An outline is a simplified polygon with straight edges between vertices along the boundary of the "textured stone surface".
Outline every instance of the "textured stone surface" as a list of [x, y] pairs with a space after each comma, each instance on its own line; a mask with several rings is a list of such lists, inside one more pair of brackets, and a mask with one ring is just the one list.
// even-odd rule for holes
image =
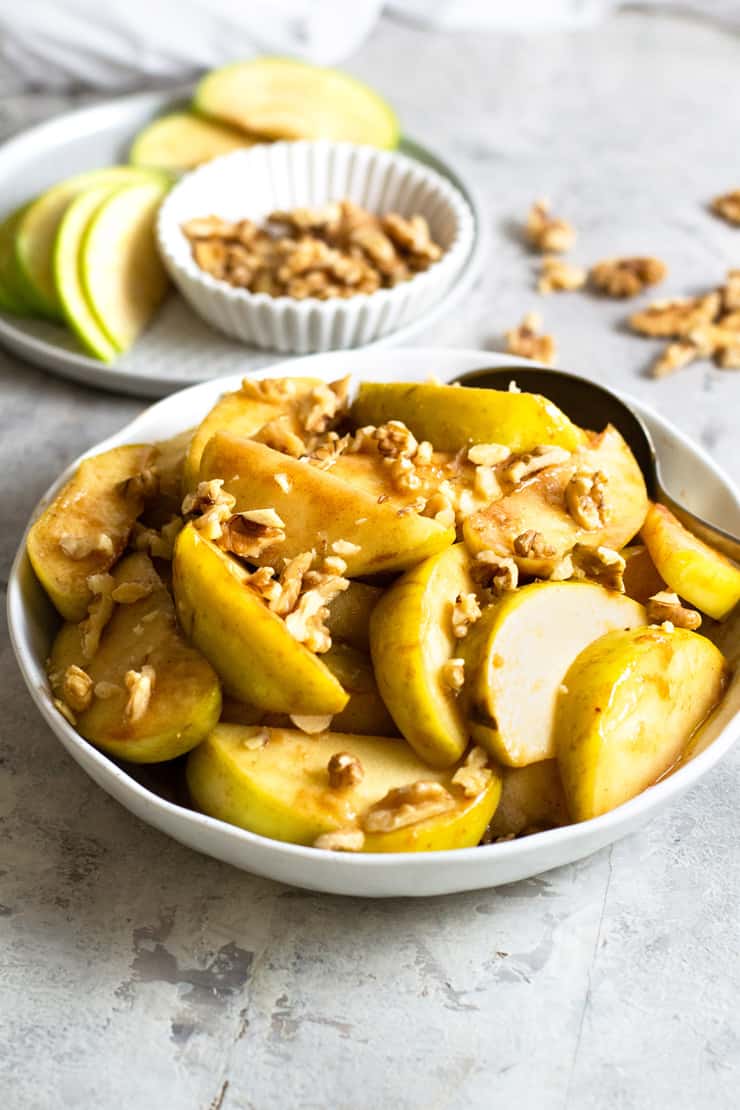
[[[262, 1108], [489, 1107], [650, 1110], [735, 1107], [740, 1063], [738, 1008], [739, 839], [737, 816], [738, 751], [645, 831], [578, 865], [499, 890], [431, 901], [370, 903], [294, 892], [200, 857], [136, 821], [88, 780], [43, 725], [27, 697], [4, 634], [0, 660], [0, 1091], [7, 1110], [66, 1108]], [[532, 290], [532, 262], [514, 235], [514, 223], [534, 197], [546, 192], [581, 231], [575, 257], [587, 262], [613, 252], [655, 252], [672, 266], [666, 292], [683, 292], [719, 281], [727, 264], [740, 264], [740, 234], [711, 219], [702, 206], [717, 191], [740, 184], [736, 134], [739, 39], [703, 23], [629, 14], [583, 35], [536, 38], [430, 35], [384, 24], [351, 65], [355, 73], [377, 83], [397, 104], [407, 128], [462, 159], [475, 174], [492, 218], [489, 270], [465, 308], [419, 341], [495, 347], [502, 331], [539, 301], [561, 345], [562, 363], [640, 395], [694, 436], [740, 480], [737, 444], [740, 377], [698, 366], [660, 384], [640, 376], [652, 347], [621, 329], [625, 306], [577, 295], [540, 299]], [[62, 383], [1, 354], [0, 457], [5, 478], [0, 553], [3, 581], [27, 513], [62, 465], [131, 418], [139, 404]], [[63, 103], [18, 97], [0, 103], [0, 124], [6, 133]]]

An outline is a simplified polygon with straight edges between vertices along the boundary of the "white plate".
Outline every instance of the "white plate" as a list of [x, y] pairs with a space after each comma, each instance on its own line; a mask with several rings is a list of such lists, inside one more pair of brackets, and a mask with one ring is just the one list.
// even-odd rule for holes
[[[45, 321], [23, 319], [0, 312], [0, 343], [27, 361], [87, 385], [138, 396], [161, 397], [198, 382], [263, 368], [283, 356], [275, 352], [252, 348], [218, 333], [201, 320], [178, 294], [173, 291], [135, 347], [109, 366], [83, 354], [74, 336], [62, 327]], [[75, 173], [126, 160], [132, 137], [155, 116], [183, 105], [184, 91], [175, 98], [169, 93], [135, 95], [68, 113], [31, 129], [0, 147], [1, 216], [52, 184]], [[401, 345], [449, 311], [468, 293], [480, 271], [487, 239], [487, 226], [483, 210], [472, 186], [441, 155], [404, 137], [400, 151], [437, 171], [461, 192], [474, 214], [475, 226], [472, 247], [454, 285], [416, 319], [370, 345], [375, 348]]]
[[[25, 552], [25, 537], [11, 570], [8, 593], [8, 615], [12, 641], [21, 670], [37, 707], [67, 750], [98, 784], [141, 819], [195, 849], [249, 871], [299, 887], [354, 896], [429, 896], [483, 888], [521, 879], [579, 859], [637, 829], [705, 774], [729, 749], [740, 731], [740, 677], [736, 678], [720, 708], [705, 729], [700, 751], [674, 774], [609, 814], [587, 822], [544, 832], [511, 842], [455, 851], [397, 855], [355, 855], [331, 854], [266, 839], [187, 809], [158, 794], [155, 775], [143, 769], [121, 767], [82, 739], [51, 705], [43, 666], [58, 619], [35, 577]], [[364, 351], [321, 354], [278, 364], [257, 376], [292, 374], [315, 376], [329, 380], [350, 372], [358, 379], [426, 380], [432, 373], [444, 379], [491, 363], [490, 353], [471, 350], [414, 349], [389, 353]], [[740, 499], [731, 482], [703, 452], [663, 419], [632, 399], [627, 400], [649, 425], [666, 468], [670, 488], [691, 487], [693, 508], [731, 528], [740, 531]], [[120, 444], [165, 438], [197, 422], [225, 388], [238, 388], [239, 377], [192, 387], [151, 407], [120, 432], [87, 452], [93, 454]], [[79, 459], [66, 470], [37, 506], [36, 515], [79, 464]], [[497, 355], [497, 365], [527, 365], [525, 360]]]

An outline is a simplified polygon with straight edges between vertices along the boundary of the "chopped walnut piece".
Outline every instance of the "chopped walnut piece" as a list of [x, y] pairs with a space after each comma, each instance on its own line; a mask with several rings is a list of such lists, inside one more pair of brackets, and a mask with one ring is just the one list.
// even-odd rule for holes
[[553, 581], [565, 581], [571, 579], [574, 575], [574, 568], [572, 556], [569, 554], [565, 554], [549, 571], [547, 575], [548, 580]]
[[323, 834], [314, 841], [313, 847], [324, 850], [333, 851], [360, 852], [363, 848], [365, 838], [362, 829], [349, 827]]
[[728, 271], [726, 283], [720, 290], [722, 301], [722, 307], [725, 312], [732, 312], [736, 310], [740, 310], [740, 268]]
[[153, 587], [152, 583], [126, 582], [120, 584], [112, 590], [111, 597], [116, 603], [127, 604], [132, 604], [150, 595], [153, 591]]
[[419, 444], [413, 434], [403, 422], [396, 420], [392, 420], [374, 429], [373, 436], [377, 443], [377, 448], [380, 454], [386, 458], [392, 460], [403, 458], [411, 459], [416, 453]]
[[103, 532], [98, 532], [88, 536], [77, 537], [65, 534], [58, 543], [65, 555], [75, 560], [81, 560], [92, 554], [99, 554], [111, 557], [114, 553], [114, 547], [111, 537]]
[[251, 573], [247, 573], [244, 581], [247, 586], [253, 590], [267, 603], [272, 607], [282, 595], [282, 587], [280, 582], [274, 575], [274, 568], [267, 566], [261, 566]]
[[115, 609], [115, 604], [111, 596], [114, 585], [114, 578], [109, 574], [96, 574], [88, 577], [86, 581], [88, 587], [94, 595], [89, 605], [87, 616], [80, 624], [81, 647], [83, 659], [89, 662], [97, 652], [102, 634]]
[[327, 768], [329, 785], [332, 790], [342, 790], [349, 789], [361, 782], [364, 776], [364, 769], [360, 760], [352, 754], [347, 752], [338, 752], [333, 754], [329, 760]]
[[128, 699], [124, 711], [124, 718], [129, 724], [134, 724], [142, 718], [148, 709], [156, 677], [154, 668], [148, 664], [144, 664], [140, 672], [133, 669], [126, 672], [124, 680], [128, 695]]
[[73, 711], [65, 702], [58, 698], [52, 698], [52, 703], [54, 706], [67, 721], [71, 726], [76, 727], [77, 722], [76, 717]]
[[475, 593], [470, 592], [463, 594], [459, 594], [453, 604], [451, 614], [451, 620], [453, 636], [457, 639], [461, 639], [466, 636], [470, 627], [481, 617], [481, 609]]
[[575, 291], [586, 285], [587, 273], [584, 268], [554, 257], [548, 257], [543, 258], [537, 283], [537, 291], [543, 294], [548, 294], [552, 292]]
[[699, 349], [694, 343], [687, 339], [681, 339], [670, 343], [652, 365], [650, 371], [651, 376], [657, 379], [663, 378], [693, 362], [701, 356]]
[[577, 579], [591, 579], [609, 589], [624, 593], [623, 576], [626, 564], [623, 556], [618, 552], [606, 546], [602, 545], [593, 548], [577, 543], [571, 553], [573, 568], [573, 577]]
[[231, 238], [235, 233], [235, 224], [215, 215], [210, 216], [193, 218], [182, 225], [183, 233], [190, 239], [209, 239], [215, 237]]
[[499, 499], [502, 495], [502, 491], [494, 467], [480, 465], [475, 467], [473, 490], [476, 496], [484, 498], [489, 502]]
[[479, 443], [468, 448], [467, 455], [468, 460], [475, 465], [489, 466], [495, 466], [509, 458], [511, 454], [511, 449], [501, 444], [489, 443]]
[[309, 735], [315, 735], [327, 731], [330, 727], [333, 714], [316, 715], [296, 714], [290, 714], [290, 721], [301, 731]]
[[568, 511], [576, 523], [584, 530], [593, 531], [604, 526], [608, 517], [608, 509], [605, 498], [607, 479], [603, 472], [588, 472], [584, 470], [577, 470], [570, 479], [565, 490], [565, 500]]
[[290, 426], [290, 415], [284, 414], [268, 422], [252, 437], [256, 441], [275, 450], [294, 458], [299, 458], [307, 453], [307, 447], [304, 441]]
[[331, 545], [331, 550], [336, 554], [340, 556], [349, 556], [357, 554], [361, 551], [361, 546], [348, 540], [340, 540], [342, 539], [334, 541]]
[[539, 251], [546, 252], [562, 253], [568, 250], [573, 246], [576, 236], [575, 230], [571, 224], [566, 221], [550, 215], [550, 202], [546, 199], [540, 199], [534, 203], [527, 217], [526, 226], [526, 236], [530, 243]]
[[715, 357], [715, 361], [718, 367], [722, 369], [740, 369], [740, 338], [735, 345], [722, 348]]
[[667, 591], [660, 591], [648, 599], [646, 609], [648, 621], [653, 624], [660, 624], [665, 621], [670, 621], [674, 627], [695, 630], [701, 626], [702, 616], [695, 610], [683, 606], [679, 598], [675, 593]]
[[405, 786], [389, 790], [385, 796], [368, 810], [363, 819], [364, 828], [367, 833], [388, 832], [414, 824], [447, 811], [455, 807], [455, 799], [443, 785], [437, 782], [421, 780]]
[[457, 770], [452, 777], [451, 783], [453, 787], [459, 788], [465, 797], [475, 797], [487, 788], [491, 781], [493, 772], [489, 765], [487, 753], [480, 747], [476, 745], [471, 748], [463, 763]]
[[224, 481], [218, 477], [207, 481], [200, 482], [195, 493], [188, 493], [184, 498], [182, 504], [182, 512], [186, 515], [194, 514], [193, 525], [207, 538], [214, 541], [221, 539], [224, 524], [232, 514], [236, 501], [235, 497], [223, 489]]
[[556, 346], [554, 338], [548, 334], [538, 334], [542, 321], [538, 313], [530, 312], [524, 318], [518, 327], [506, 331], [505, 335], [507, 352], [521, 357], [528, 358], [549, 366], [553, 365], [556, 359]]
[[440, 677], [443, 684], [446, 688], [456, 694], [462, 689], [465, 681], [465, 661], [461, 658], [451, 658], [444, 663], [440, 670]]
[[149, 467], [121, 482], [119, 488], [124, 497], [142, 498], [144, 500], [148, 500], [156, 496], [159, 491], [159, 477], [155, 469]]
[[555, 445], [538, 445], [528, 452], [524, 452], [513, 455], [500, 472], [503, 479], [513, 485], [517, 485], [525, 479], [550, 466], [557, 465], [567, 461], [570, 457], [570, 453], [565, 449]]
[[282, 520], [273, 509], [254, 509], [233, 514], [221, 522], [219, 542], [224, 549], [244, 558], [258, 559], [265, 550], [277, 543], [282, 543], [285, 539], [285, 530]]
[[330, 469], [349, 447], [350, 443], [350, 435], [340, 437], [335, 431], [329, 431], [321, 441], [317, 442], [308, 458], [310, 464], [322, 470]]
[[419, 215], [413, 216], [409, 219], [404, 218], [397, 213], [392, 212], [385, 215], [381, 221], [382, 228], [395, 245], [401, 248], [417, 258], [433, 262], [439, 259], [443, 253], [441, 248], [432, 241], [429, 226], [425, 218]]
[[245, 737], [241, 742], [242, 746], [248, 750], [255, 751], [260, 750], [268, 744], [270, 736], [268, 729], [264, 728], [260, 728], [255, 732]]
[[517, 536], [513, 542], [514, 554], [522, 558], [549, 558], [555, 555], [555, 549], [547, 543], [542, 534], [535, 530], [529, 529]]
[[300, 554], [287, 561], [280, 574], [279, 581], [271, 580], [278, 588], [269, 600], [269, 607], [280, 616], [285, 616], [293, 610], [297, 602], [303, 587], [304, 577], [309, 570], [314, 558], [314, 550]]
[[471, 574], [473, 579], [480, 588], [489, 591], [495, 598], [508, 591], [515, 590], [518, 584], [518, 568], [516, 562], [511, 558], [498, 555], [490, 550], [484, 550], [477, 553], [471, 568]]
[[591, 283], [597, 290], [610, 297], [625, 298], [634, 296], [647, 287], [661, 282], [667, 274], [667, 268], [663, 262], [653, 257], [629, 257], [603, 260], [592, 267], [589, 275]]
[[730, 223], [736, 225], [740, 225], [740, 188], [722, 195], [715, 197], [711, 203], [711, 209], [714, 213]]
[[328, 605], [341, 592], [348, 588], [350, 582], [342, 577], [330, 575], [324, 577], [312, 588], [302, 594], [292, 612], [286, 615], [285, 624], [288, 631], [298, 641], [305, 644], [308, 649], [318, 654], [324, 654], [331, 646], [331, 637], [325, 623], [329, 615]]
[[91, 704], [93, 697], [93, 680], [89, 674], [77, 665], [69, 665], [64, 674], [62, 690], [64, 702], [76, 713], [84, 712]]
[[292, 488], [292, 480], [287, 474], [281, 473], [275, 473], [274, 478], [275, 482], [285, 493], [289, 493]]
[[329, 384], [320, 383], [307, 395], [302, 404], [302, 422], [306, 431], [311, 433], [322, 434], [327, 431], [336, 420], [346, 411], [349, 400], [349, 375], [343, 379]]
[[687, 336], [693, 328], [714, 320], [720, 310], [720, 295], [716, 290], [700, 297], [666, 299], [657, 301], [630, 316], [629, 323], [633, 330], [649, 337], [680, 338]]

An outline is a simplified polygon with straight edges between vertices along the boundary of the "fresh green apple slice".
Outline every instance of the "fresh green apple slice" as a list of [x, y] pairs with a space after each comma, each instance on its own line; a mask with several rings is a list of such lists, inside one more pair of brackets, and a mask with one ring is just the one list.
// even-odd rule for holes
[[19, 209], [6, 218], [0, 225], [0, 310], [19, 316], [32, 315], [31, 307], [20, 291], [18, 277], [14, 242], [17, 227], [25, 209]]
[[165, 115], [153, 121], [136, 135], [129, 153], [129, 161], [136, 166], [162, 169], [174, 173], [185, 172], [223, 154], [253, 145], [254, 141], [241, 132], [222, 124], [199, 117], [189, 112], [179, 112]]
[[456, 653], [459, 642], [453, 635], [452, 615], [456, 597], [475, 591], [469, 568], [470, 558], [464, 544], [457, 544], [428, 558], [408, 571], [385, 592], [373, 610], [370, 620], [371, 652], [380, 693], [402, 734], [425, 762], [436, 767], [447, 767], [461, 757], [469, 741], [468, 726], [453, 690], [444, 682], [443, 667]]
[[322, 138], [366, 144], [383, 148], [396, 148], [400, 135], [398, 120], [392, 108], [372, 89], [343, 72], [283, 58], [260, 58], [252, 61], [236, 63], [211, 72], [202, 79], [195, 92], [194, 108], [205, 115], [239, 128], [250, 134], [270, 139], [313, 139]]
[[165, 296], [168, 286], [168, 278], [156, 247], [154, 228], [157, 211], [168, 186], [161, 180], [123, 186], [103, 202], [90, 220], [81, 248], [80, 263], [83, 286], [92, 309], [108, 339], [118, 351], [123, 352], [133, 344]]
[[554, 721], [558, 695], [570, 664], [588, 644], [612, 629], [630, 629], [647, 623], [643, 606], [621, 594], [588, 582], [546, 582], [532, 584], [504, 595], [501, 600], [488, 607], [461, 642], [460, 654], [465, 660], [466, 683], [464, 694], [473, 739], [506, 765], [518, 767], [555, 756]]
[[116, 185], [99, 185], [84, 190], [70, 203], [61, 220], [54, 245], [53, 264], [57, 292], [67, 322], [85, 347], [93, 356], [105, 362], [113, 361], [118, 352], [100, 325], [84, 291], [79, 264], [81, 244], [93, 215], [100, 206], [116, 189]]
[[708, 639], [684, 628], [654, 627], [611, 631], [582, 650], [566, 674], [555, 717], [555, 745], [563, 783], [572, 819], [579, 821], [599, 816], [637, 795], [666, 773], [681, 755], [692, 736], [722, 696], [728, 672], [722, 654]]
[[18, 225], [15, 240], [15, 250], [20, 278], [23, 282], [23, 294], [37, 311], [54, 319], [64, 320], [64, 312], [57, 292], [53, 268], [53, 251], [58, 227], [69, 203], [82, 191], [94, 185], [115, 184], [152, 179], [167, 180], [164, 175], [129, 166], [113, 166], [77, 175], [61, 182], [50, 188], [28, 205]]

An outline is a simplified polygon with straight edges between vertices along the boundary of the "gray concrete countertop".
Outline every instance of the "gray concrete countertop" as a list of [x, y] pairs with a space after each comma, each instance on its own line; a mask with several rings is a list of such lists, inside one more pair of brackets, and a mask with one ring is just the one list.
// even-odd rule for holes
[[[66, 755], [32, 707], [3, 634], [0, 679], [0, 1101], [7, 1110], [122, 1110], [292, 1107], [352, 1110], [485, 1107], [680, 1110], [736, 1106], [740, 1061], [738, 925], [740, 882], [737, 806], [739, 751], [646, 830], [575, 866], [497, 890], [418, 903], [343, 900], [286, 889], [194, 854], [135, 820], [96, 787]], [[533, 291], [533, 263], [511, 230], [534, 198], [544, 193], [580, 230], [574, 257], [586, 262], [617, 253], [655, 253], [671, 266], [666, 295], [718, 284], [729, 265], [740, 266], [740, 233], [706, 214], [707, 199], [740, 184], [738, 129], [740, 42], [734, 33], [697, 21], [629, 13], [585, 33], [528, 39], [480, 34], [449, 36], [383, 23], [349, 66], [393, 99], [409, 132], [439, 145], [474, 172], [492, 218], [491, 253], [485, 275], [464, 307], [418, 342], [495, 348], [503, 331], [536, 306], [560, 342], [561, 363], [642, 397], [698, 440], [740, 481], [740, 376], [700, 364], [657, 384], [643, 375], [655, 346], [624, 331], [625, 306], [577, 294], [539, 298]], [[140, 403], [68, 385], [1, 353], [0, 456], [5, 489], [0, 548], [3, 581], [31, 506], [64, 464], [134, 416]], [[0, 124], [5, 134], [66, 105], [56, 98], [18, 97], [0, 101]]]

